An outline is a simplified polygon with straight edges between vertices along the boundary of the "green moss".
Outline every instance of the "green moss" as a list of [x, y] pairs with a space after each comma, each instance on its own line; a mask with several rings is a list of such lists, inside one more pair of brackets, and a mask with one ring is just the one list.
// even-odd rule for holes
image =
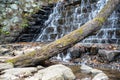
[[26, 56], [30, 56], [31, 57], [36, 56], [34, 55], [38, 52], [35, 51], [37, 50], [33, 51], [27, 54]]
[[83, 28], [79, 29], [79, 33], [82, 34], [83, 33], [83, 29], [81, 29]]
[[3, 31], [1, 28], [0, 30], [0, 34], [9, 35], [11, 33], [8, 31]]
[[25, 18], [24, 18], [21, 24], [21, 27], [24, 28], [28, 26], [28, 20]]
[[99, 22], [101, 25], [105, 22], [105, 18], [101, 17], [97, 17], [99, 18], [94, 18], [94, 20]]
[[16, 60], [16, 58], [12, 58], [14, 59], [9, 59], [5, 61], [5, 62], [14, 64]]

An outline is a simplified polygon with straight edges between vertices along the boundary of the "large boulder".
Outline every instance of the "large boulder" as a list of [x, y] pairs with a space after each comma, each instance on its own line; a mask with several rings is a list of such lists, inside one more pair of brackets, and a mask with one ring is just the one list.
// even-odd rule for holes
[[37, 73], [32, 77], [24, 79], [26, 80], [74, 80], [75, 79], [75, 75], [73, 73], [71, 69], [63, 65], [59, 64], [58, 65], [54, 65], [44, 69], [38, 71], [38, 73]]

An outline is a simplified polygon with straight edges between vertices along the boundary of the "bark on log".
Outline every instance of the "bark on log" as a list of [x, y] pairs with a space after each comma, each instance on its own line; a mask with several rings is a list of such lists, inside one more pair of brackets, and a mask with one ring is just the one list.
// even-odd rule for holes
[[89, 21], [82, 26], [78, 29], [72, 32], [57, 40], [48, 44], [48, 45], [43, 46], [40, 50], [36, 50], [26, 55], [20, 56], [12, 59], [6, 60], [6, 62], [10, 62], [13, 63], [14, 66], [26, 66], [33, 65], [37, 63], [40, 63], [41, 61], [45, 61], [45, 60], [50, 58], [57, 54], [61, 53], [64, 50], [70, 47], [81, 40], [88, 36], [94, 32], [100, 29], [102, 25], [107, 19], [110, 15], [120, 2], [120, 0], [108, 0], [107, 4], [103, 7], [103, 9], [99, 12], [95, 18]]

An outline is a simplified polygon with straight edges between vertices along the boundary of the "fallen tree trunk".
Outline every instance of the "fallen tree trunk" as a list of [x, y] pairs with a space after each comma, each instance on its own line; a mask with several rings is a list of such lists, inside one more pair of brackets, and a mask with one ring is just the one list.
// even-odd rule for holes
[[120, 0], [108, 0], [107, 4], [103, 7], [103, 9], [99, 12], [95, 18], [89, 21], [82, 26], [78, 29], [72, 32], [57, 40], [48, 44], [48, 45], [43, 46], [40, 50], [37, 50], [33, 51], [30, 53], [22, 56], [16, 57], [12, 59], [6, 60], [6, 62], [14, 63], [12, 64], [15, 66], [26, 66], [33, 65], [37, 63], [39, 63], [54, 56], [55, 55], [60, 53], [64, 50], [72, 46], [76, 43], [88, 36], [94, 32], [100, 29], [102, 25], [107, 19], [110, 15], [120, 2]]

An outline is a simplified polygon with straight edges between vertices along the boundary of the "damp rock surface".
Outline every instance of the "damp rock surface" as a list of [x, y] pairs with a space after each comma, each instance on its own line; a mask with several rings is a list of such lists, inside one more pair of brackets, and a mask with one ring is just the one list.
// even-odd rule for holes
[[114, 61], [116, 58], [117, 57], [120, 55], [120, 50], [100, 50], [99, 49], [98, 54], [103, 57], [101, 58], [109, 62], [110, 61]]

